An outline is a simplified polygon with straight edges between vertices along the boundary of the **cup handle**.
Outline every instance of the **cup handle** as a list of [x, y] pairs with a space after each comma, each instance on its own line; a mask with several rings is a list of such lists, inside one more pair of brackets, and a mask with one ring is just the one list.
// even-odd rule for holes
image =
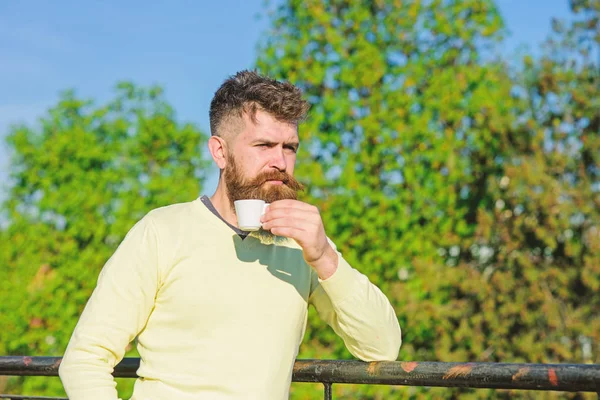
[[267, 209], [270, 204], [271, 203], [265, 203], [263, 206], [262, 212], [261, 215], [264, 215]]

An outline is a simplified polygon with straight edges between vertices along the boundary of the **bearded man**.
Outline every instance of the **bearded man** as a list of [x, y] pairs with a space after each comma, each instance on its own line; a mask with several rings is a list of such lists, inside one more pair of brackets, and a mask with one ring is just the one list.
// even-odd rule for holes
[[[69, 343], [59, 370], [60, 376], [70, 400], [113, 400], [118, 398], [112, 373], [115, 365], [123, 358], [127, 345], [135, 339], [141, 360], [132, 399], [288, 399], [294, 362], [306, 328], [308, 304], [314, 306], [319, 315], [338, 333], [353, 356], [365, 361], [396, 360], [401, 342], [401, 332], [397, 317], [386, 296], [362, 274], [347, 263], [327, 236], [318, 208], [296, 199], [302, 186], [293, 176], [299, 146], [298, 125], [305, 117], [309, 107], [296, 86], [244, 70], [226, 80], [217, 91], [211, 103], [209, 151], [221, 172], [215, 193], [186, 203], [172, 205], [151, 211], [134, 226], [101, 271], [97, 285], [82, 314]], [[238, 229], [234, 200], [261, 199], [271, 204], [262, 218], [262, 230], [251, 233]]]

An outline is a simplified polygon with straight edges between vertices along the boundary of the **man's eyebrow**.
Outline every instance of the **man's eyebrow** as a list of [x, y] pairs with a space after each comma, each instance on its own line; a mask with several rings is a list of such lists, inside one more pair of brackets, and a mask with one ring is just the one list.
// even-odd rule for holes
[[[251, 144], [257, 144], [259, 143], [273, 146], [278, 144], [279, 142], [274, 141], [267, 139], [263, 139], [259, 138], [252, 141]], [[285, 146], [293, 146], [296, 148], [298, 148], [300, 144], [298, 141], [291, 140], [293, 141], [287, 141], [282, 144]]]

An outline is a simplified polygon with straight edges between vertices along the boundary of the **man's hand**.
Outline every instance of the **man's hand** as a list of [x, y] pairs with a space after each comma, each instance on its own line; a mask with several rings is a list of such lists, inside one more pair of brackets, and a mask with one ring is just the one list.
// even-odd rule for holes
[[336, 271], [338, 263], [338, 255], [328, 242], [320, 213], [317, 207], [295, 200], [280, 200], [271, 203], [262, 217], [263, 229], [270, 230], [272, 234], [294, 239], [302, 248], [305, 261], [314, 268], [321, 279], [327, 279]]

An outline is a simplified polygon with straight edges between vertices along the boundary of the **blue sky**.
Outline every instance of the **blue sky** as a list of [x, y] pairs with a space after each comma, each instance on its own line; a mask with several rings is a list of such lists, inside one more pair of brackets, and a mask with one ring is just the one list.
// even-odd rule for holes
[[[262, 14], [265, 9], [265, 0], [175, 1], [79, 1], [69, 0], [53, 2], [23, 0], [0, 2], [0, 199], [5, 198], [9, 155], [4, 140], [11, 123], [33, 123], [47, 108], [55, 103], [60, 92], [73, 87], [78, 95], [100, 101], [108, 99], [116, 82], [120, 80], [130, 80], [139, 85], [159, 84], [165, 88], [167, 97], [177, 111], [179, 119], [196, 123], [208, 133], [208, 107], [213, 93], [224, 79], [239, 70], [252, 67], [256, 54], [256, 43], [269, 22]], [[551, 16], [568, 17], [568, 0], [496, 0], [510, 32], [502, 50], [509, 55], [523, 45], [535, 50], [549, 32]], [[216, 169], [206, 188], [207, 194], [214, 190]]]

